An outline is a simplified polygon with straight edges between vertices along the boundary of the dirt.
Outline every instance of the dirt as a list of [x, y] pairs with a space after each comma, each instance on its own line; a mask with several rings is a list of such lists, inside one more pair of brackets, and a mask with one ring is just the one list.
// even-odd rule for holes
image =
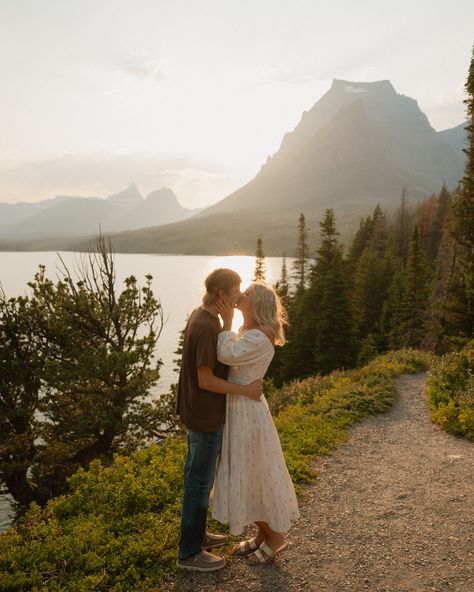
[[277, 592], [292, 591], [345, 592], [374, 591], [379, 592], [474, 591], [474, 443], [448, 434], [431, 422], [424, 394], [426, 374], [402, 375], [397, 381], [399, 397], [390, 412], [372, 417], [352, 428], [347, 442], [314, 465], [319, 475], [315, 483], [305, 488], [300, 501], [301, 516], [294, 524], [288, 536], [289, 547], [270, 565], [252, 566], [244, 558], [230, 556], [225, 570], [208, 574], [189, 572], [173, 574], [164, 585], [165, 592], [252, 591]]

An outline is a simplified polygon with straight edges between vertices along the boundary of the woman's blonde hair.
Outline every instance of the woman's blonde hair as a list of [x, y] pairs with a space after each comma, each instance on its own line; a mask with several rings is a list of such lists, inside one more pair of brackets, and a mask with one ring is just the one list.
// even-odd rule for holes
[[275, 343], [278, 345], [284, 345], [285, 341], [284, 326], [288, 324], [287, 314], [279, 296], [272, 287], [261, 281], [251, 283], [248, 289], [250, 299], [252, 303], [252, 313], [255, 320], [260, 326], [267, 326], [271, 328], [275, 337]]

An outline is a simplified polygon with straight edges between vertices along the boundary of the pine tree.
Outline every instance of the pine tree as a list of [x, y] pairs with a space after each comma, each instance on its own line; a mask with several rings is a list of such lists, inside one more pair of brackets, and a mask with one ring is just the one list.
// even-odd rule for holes
[[334, 258], [339, 251], [340, 247], [337, 239], [338, 233], [335, 226], [335, 217], [332, 209], [326, 209], [324, 219], [319, 223], [320, 229], [320, 245], [316, 253], [316, 259], [310, 270], [310, 283], [304, 295], [303, 307], [305, 316], [304, 323], [307, 335], [304, 338], [307, 343], [308, 349], [313, 349], [314, 343], [314, 331], [320, 312], [320, 308], [323, 291], [323, 287], [326, 275], [330, 269]]
[[317, 372], [328, 372], [335, 368], [350, 365], [352, 358], [352, 327], [348, 291], [347, 273], [342, 257], [342, 248], [338, 241], [333, 209], [326, 209], [324, 219], [319, 223], [321, 240], [316, 256], [316, 261], [311, 268], [310, 283], [303, 295], [300, 305], [300, 324], [294, 335], [294, 343], [302, 360], [300, 367], [303, 375]]
[[379, 204], [377, 205], [372, 216], [370, 245], [373, 251], [379, 256], [383, 256], [386, 250], [388, 241], [388, 225], [386, 217]]
[[366, 219], [362, 218], [359, 225], [359, 228], [355, 235], [350, 247], [348, 257], [348, 264], [351, 276], [352, 276], [355, 271], [359, 260], [364, 250], [368, 246], [372, 232], [372, 219], [369, 215]]
[[326, 209], [324, 219], [319, 223], [320, 229], [321, 242], [320, 246], [317, 250], [317, 260], [312, 269], [312, 275], [322, 275], [327, 271], [335, 255], [339, 249], [339, 246], [337, 237], [340, 233], [336, 230], [334, 210], [330, 209]]
[[[127, 276], [120, 290], [116, 280], [114, 257], [109, 244], [100, 236], [95, 251], [85, 256], [75, 270], [77, 278], [73, 278], [70, 271], [63, 263], [56, 282], [46, 279], [43, 266], [29, 285], [32, 295], [9, 303], [0, 298], [0, 361], [11, 368], [2, 368], [0, 383], [0, 409], [14, 411], [8, 421], [0, 418], [0, 471], [4, 483], [10, 483], [12, 495], [21, 503], [28, 503], [32, 496], [40, 505], [64, 490], [68, 477], [80, 467], [85, 467], [96, 457], [108, 463], [116, 452], [127, 452], [142, 446], [160, 430], [160, 423], [150, 413], [149, 392], [159, 378], [160, 361], [153, 356], [163, 323], [163, 311], [151, 288], [152, 277], [147, 274], [145, 286], [140, 287], [135, 276]], [[37, 396], [37, 384], [41, 384], [41, 396]]]
[[406, 200], [406, 186], [404, 185], [402, 190], [401, 203], [399, 210], [397, 213], [396, 233], [397, 241], [397, 254], [402, 259], [404, 266], [406, 263], [408, 248], [408, 214]]
[[353, 332], [350, 303], [347, 269], [343, 260], [341, 248], [337, 248], [332, 257], [323, 278], [321, 278], [319, 310], [315, 326], [315, 341], [314, 350], [315, 366], [320, 373], [327, 373], [338, 368], [346, 368], [352, 366], [354, 359], [354, 351]]
[[454, 200], [454, 236], [459, 248], [459, 253], [457, 261], [457, 280], [453, 295], [458, 304], [458, 310], [464, 309], [462, 323], [458, 330], [458, 337], [462, 340], [471, 339], [474, 335], [474, 46], [473, 48], [469, 72], [465, 87], [467, 95], [466, 103], [468, 120], [467, 131], [467, 148], [464, 150], [467, 156], [464, 176], [461, 183], [460, 195]]
[[[455, 306], [450, 310], [453, 304], [450, 293], [454, 293], [456, 282], [455, 276], [457, 249], [450, 229], [452, 225], [452, 197], [444, 184], [438, 196], [432, 195], [421, 203], [417, 209], [416, 219], [419, 226], [420, 244], [427, 257], [427, 261], [432, 271], [432, 279], [429, 299], [424, 326], [425, 333], [422, 342], [423, 347], [442, 353], [450, 349], [449, 331], [455, 331], [457, 315], [454, 311]], [[395, 311], [395, 319], [389, 332], [389, 342], [392, 348], [401, 347], [405, 341], [403, 326]], [[399, 305], [390, 303], [390, 307]]]
[[[293, 300], [290, 292], [290, 288], [288, 280], [288, 274], [286, 260], [286, 254], [283, 253], [280, 277], [278, 281], [274, 284], [274, 288], [279, 295], [282, 303], [288, 315], [288, 320], [290, 321], [292, 313], [292, 304]], [[285, 382], [286, 376], [284, 375], [285, 357], [288, 354], [283, 347], [277, 347], [267, 374], [268, 378], [272, 379], [275, 385], [280, 386]], [[291, 331], [291, 323], [286, 330], [286, 336], [288, 340]]]
[[[287, 329], [287, 343], [278, 351], [277, 359], [270, 369], [270, 376], [274, 379], [276, 384], [280, 385], [285, 381], [308, 375], [313, 371], [312, 358], [312, 348], [308, 348], [308, 344], [303, 337], [306, 325], [306, 311], [305, 307], [306, 297], [306, 289], [309, 261], [308, 232], [305, 217], [302, 212], [299, 217], [296, 257], [292, 267], [296, 290], [289, 298], [286, 303], [289, 323]], [[287, 274], [286, 265], [282, 269], [282, 277]]]
[[370, 333], [375, 333], [379, 317], [382, 309], [383, 301], [379, 288], [379, 259], [374, 251], [368, 246], [364, 250], [360, 258], [353, 278], [351, 295], [352, 299], [352, 311], [354, 322], [354, 328], [357, 340], [359, 343]]
[[45, 357], [41, 350], [41, 338], [35, 330], [31, 312], [31, 304], [28, 298], [22, 297], [8, 299], [0, 287], [0, 469], [1, 483], [17, 502], [26, 507], [37, 498], [36, 488], [32, 486], [31, 471], [35, 464], [38, 454], [39, 428], [40, 422], [34, 419], [38, 413], [40, 399], [41, 383], [44, 373]]
[[437, 198], [437, 206], [433, 229], [434, 255], [433, 260], [435, 261], [438, 254], [439, 248], [443, 235], [443, 230], [446, 218], [451, 209], [451, 203], [452, 199], [450, 193], [444, 184]]
[[306, 220], [304, 214], [300, 213], [298, 224], [298, 239], [295, 260], [293, 264], [294, 277], [296, 284], [296, 290], [299, 292], [303, 292], [306, 286], [307, 276], [307, 271], [309, 263], [308, 231], [306, 225]]
[[265, 281], [265, 276], [266, 272], [264, 259], [265, 259], [263, 248], [263, 243], [260, 237], [257, 239], [256, 254], [256, 259], [253, 278], [252, 281]]
[[292, 297], [288, 310], [289, 324], [287, 331], [287, 343], [282, 349], [280, 357], [281, 361], [281, 377], [285, 380], [302, 377], [314, 373], [314, 328], [318, 305], [312, 290], [313, 277], [311, 272], [311, 286], [306, 287], [308, 272], [308, 255], [307, 232], [304, 214], [300, 214], [298, 229], [298, 241], [296, 259], [293, 265], [296, 290]]
[[271, 364], [269, 377], [274, 378], [276, 386], [278, 386], [292, 379], [304, 377], [314, 372], [313, 359], [313, 348], [309, 346], [304, 338], [305, 331], [307, 326], [306, 319], [306, 295], [307, 290], [297, 291], [292, 295], [288, 309], [288, 326], [286, 332], [287, 342], [282, 348], [278, 348], [276, 354], [278, 361]]
[[286, 260], [286, 253], [283, 253], [281, 269], [280, 276], [279, 280], [275, 283], [274, 288], [278, 293], [280, 297], [285, 308], [288, 309], [290, 304], [290, 288], [288, 280], [288, 274]]
[[389, 241], [389, 233], [388, 222], [379, 204], [377, 205], [372, 215], [360, 221], [359, 228], [353, 240], [349, 251], [348, 260], [350, 275], [354, 276], [360, 259], [365, 249], [369, 247], [379, 255], [384, 255]]
[[434, 267], [434, 274], [428, 309], [425, 346], [439, 354], [443, 354], [453, 348], [453, 336], [459, 332], [459, 321], [461, 317], [457, 311], [458, 305], [454, 296], [456, 292], [457, 276], [456, 266], [458, 246], [452, 234], [452, 225], [453, 211], [450, 205], [444, 219], [442, 229], [442, 234]]
[[438, 196], [433, 195], [423, 201], [418, 207], [416, 219], [418, 225], [421, 243], [431, 266], [434, 266], [441, 238], [444, 218], [446, 214], [450, 199], [450, 195], [444, 184]]
[[383, 341], [382, 350], [395, 349], [402, 347], [404, 340], [404, 333], [403, 322], [406, 316], [405, 309], [405, 276], [401, 259], [399, 264], [394, 272], [383, 308], [380, 325], [380, 331]]
[[404, 340], [403, 345], [410, 346], [421, 346], [425, 338], [427, 311], [429, 299], [430, 287], [430, 270], [421, 243], [418, 227], [419, 226], [415, 225], [410, 241], [406, 272], [406, 279], [404, 304], [404, 316], [403, 320]]

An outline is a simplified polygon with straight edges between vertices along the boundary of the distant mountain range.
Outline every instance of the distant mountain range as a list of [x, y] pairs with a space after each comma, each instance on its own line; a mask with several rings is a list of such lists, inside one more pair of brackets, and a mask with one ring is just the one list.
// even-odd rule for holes
[[[303, 117], [295, 129], [284, 136], [280, 149], [266, 162], [253, 180], [226, 198], [189, 219], [153, 227], [150, 217], [146, 221], [147, 228], [112, 234], [112, 240], [117, 251], [197, 254], [254, 253], [257, 237], [262, 237], [266, 254], [280, 255], [285, 250], [289, 255], [294, 251], [298, 214], [304, 211], [315, 241], [319, 222], [326, 207], [333, 207], [343, 236], [350, 236], [362, 216], [371, 211], [378, 202], [386, 209], [396, 209], [404, 186], [409, 200], [413, 202], [441, 189], [443, 183], [454, 189], [463, 175], [465, 156], [462, 150], [466, 141], [465, 124], [439, 132], [434, 130], [414, 99], [398, 94], [388, 80], [368, 83], [334, 80], [330, 89]], [[61, 243], [64, 248], [85, 248], [90, 241], [73, 242]], [[117, 229], [120, 218], [118, 214], [113, 219]]]
[[15, 239], [15, 241], [31, 240], [66, 239], [70, 241], [72, 237], [83, 237], [97, 233], [100, 227], [103, 232], [114, 232], [172, 223], [186, 219], [199, 211], [185, 208], [180, 205], [175, 194], [170, 189], [162, 188], [152, 192], [144, 198], [133, 182], [124, 190], [107, 198], [71, 196], [59, 196], [55, 198], [34, 203], [0, 203], [0, 239]]

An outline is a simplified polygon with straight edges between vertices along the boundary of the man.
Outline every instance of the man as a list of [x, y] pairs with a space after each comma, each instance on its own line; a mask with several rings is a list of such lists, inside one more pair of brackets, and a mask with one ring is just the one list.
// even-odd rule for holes
[[218, 313], [218, 300], [224, 301], [234, 307], [240, 296], [241, 277], [234, 271], [229, 269], [216, 269], [205, 280], [205, 292], [202, 305], [194, 310], [190, 316], [186, 328], [182, 353], [182, 361], [178, 386], [177, 412], [181, 420], [188, 428], [188, 449], [184, 470], [184, 489], [179, 546], [178, 567], [203, 572], [219, 570], [225, 566], [225, 560], [207, 550], [226, 543], [226, 536], [207, 533], [206, 526], [210, 492], [214, 481], [216, 461], [221, 448], [226, 402], [225, 394], [241, 395], [256, 400], [260, 399], [262, 391], [262, 381], [258, 380], [248, 385], [233, 384], [227, 381], [228, 367], [217, 361], [217, 339], [221, 329]]

